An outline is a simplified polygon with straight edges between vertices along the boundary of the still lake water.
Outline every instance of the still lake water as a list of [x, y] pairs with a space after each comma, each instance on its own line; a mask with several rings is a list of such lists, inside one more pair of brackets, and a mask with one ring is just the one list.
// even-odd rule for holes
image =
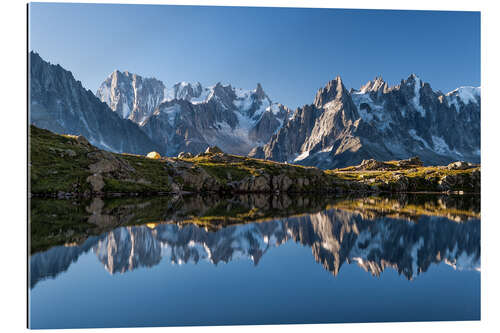
[[480, 320], [480, 219], [478, 198], [423, 197], [373, 198], [302, 198], [246, 196], [226, 198], [203, 197], [183, 198], [154, 198], [102, 200], [98, 198], [84, 202], [61, 200], [33, 199], [31, 205], [31, 254], [30, 258], [29, 323], [31, 328], [50, 328], [262, 324], [458, 320]]

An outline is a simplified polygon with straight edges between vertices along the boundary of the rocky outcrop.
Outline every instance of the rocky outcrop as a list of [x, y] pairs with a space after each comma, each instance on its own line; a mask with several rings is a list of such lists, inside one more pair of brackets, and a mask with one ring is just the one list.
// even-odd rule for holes
[[404, 160], [383, 162], [372, 159], [363, 160], [360, 164], [356, 166], [352, 166], [340, 169], [338, 170], [345, 171], [379, 171], [398, 170], [402, 170], [414, 168], [418, 168], [423, 167], [423, 163], [419, 157], [413, 157], [408, 159]]
[[211, 146], [213, 147], [209, 147], [205, 150], [205, 154], [223, 154], [223, 152], [220, 148], [216, 146]]
[[371, 159], [367, 160], [363, 160], [359, 166], [354, 169], [361, 170], [385, 170], [390, 166], [386, 163], [381, 162], [374, 159]]
[[453, 162], [449, 164], [448, 164], [447, 168], [450, 170], [464, 170], [474, 168], [478, 166], [477, 164], [473, 164], [468, 162], [462, 161], [456, 161], [458, 162]]
[[473, 188], [476, 193], [480, 193], [480, 181], [480, 171], [476, 169], [476, 170], [468, 173], [454, 174], [446, 175], [441, 178], [438, 183], [439, 187], [442, 191], [453, 191], [453, 189], [461, 188], [464, 191], [471, 191]]
[[419, 157], [418, 156], [416, 157], [412, 157], [408, 159], [399, 161], [398, 161], [394, 164], [398, 167], [403, 168], [420, 167], [423, 166], [423, 163]]
[[188, 152], [180, 152], [177, 157], [180, 158], [192, 158], [193, 156], [194, 155]]

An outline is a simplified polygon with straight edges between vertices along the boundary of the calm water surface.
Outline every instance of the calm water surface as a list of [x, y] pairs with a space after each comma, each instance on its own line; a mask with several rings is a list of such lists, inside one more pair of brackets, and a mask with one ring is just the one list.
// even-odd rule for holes
[[31, 206], [31, 239], [29, 307], [30, 328], [45, 328], [255, 324], [453, 320], [480, 320], [480, 218], [477, 198], [420, 197], [407, 198], [295, 198], [246, 196], [234, 198], [158, 198], [110, 200], [95, 199], [85, 202], [33, 199]]

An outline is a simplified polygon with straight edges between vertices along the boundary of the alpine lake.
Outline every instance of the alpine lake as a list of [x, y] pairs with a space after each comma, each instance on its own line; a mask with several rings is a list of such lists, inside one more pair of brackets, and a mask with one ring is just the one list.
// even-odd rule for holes
[[74, 328], [152, 326], [283, 324], [480, 320], [480, 197], [476, 195], [413, 194], [378, 196], [318, 196], [258, 195], [220, 196], [210, 195], [69, 199], [31, 198], [29, 229], [29, 327], [34, 328]]

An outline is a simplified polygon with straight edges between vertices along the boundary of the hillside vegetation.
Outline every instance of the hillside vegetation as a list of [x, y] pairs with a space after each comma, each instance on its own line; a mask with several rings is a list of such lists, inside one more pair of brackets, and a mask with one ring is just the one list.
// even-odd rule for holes
[[225, 193], [272, 193], [277, 192], [300, 193], [401, 192], [457, 192], [480, 193], [480, 166], [461, 162], [453, 163], [447, 166], [422, 166], [418, 159], [411, 159], [402, 161], [380, 162], [372, 160], [364, 161], [360, 166], [324, 171], [314, 167], [308, 167], [227, 154], [220, 152], [209, 152], [192, 156], [186, 154], [181, 158], [166, 158], [152, 159], [141, 155], [117, 154], [101, 150], [89, 144], [86, 138], [67, 135], [58, 135], [31, 125], [30, 130], [30, 194], [37, 196], [70, 196], [159, 194], [189, 192], [198, 193], [210, 192]]

